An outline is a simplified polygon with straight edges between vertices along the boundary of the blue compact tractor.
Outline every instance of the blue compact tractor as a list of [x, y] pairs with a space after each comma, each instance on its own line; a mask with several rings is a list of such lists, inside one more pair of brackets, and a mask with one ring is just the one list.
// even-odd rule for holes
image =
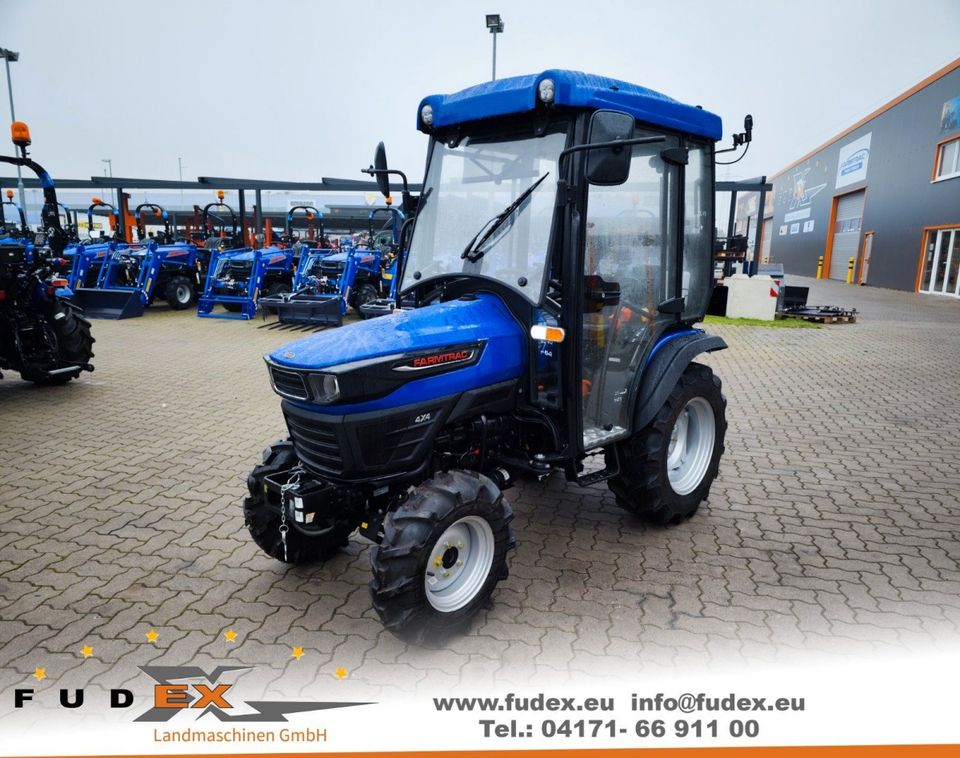
[[[720, 117], [635, 84], [576, 72], [551, 70], [424, 98], [417, 112], [418, 128], [429, 137], [426, 177], [397, 292], [405, 307], [387, 316], [308, 336], [266, 355], [270, 382], [279, 396], [289, 436], [269, 447], [249, 476], [244, 516], [253, 539], [269, 556], [293, 564], [328, 559], [355, 531], [373, 542], [371, 601], [387, 628], [417, 642], [442, 637], [464, 627], [507, 575], [507, 554], [515, 544], [505, 492], [518, 478], [560, 474], [579, 486], [606, 483], [621, 508], [657, 524], [675, 524], [692, 516], [707, 497], [724, 449], [725, 407], [720, 380], [696, 356], [726, 347], [724, 341], [693, 327], [703, 318], [712, 290], [715, 143], [721, 136]], [[373, 171], [386, 195], [389, 173], [381, 145]]]
[[[26, 123], [14, 122], [11, 129], [13, 141], [19, 152], [17, 156], [0, 156], [0, 162], [30, 168], [40, 180], [44, 202], [41, 212], [42, 231], [27, 238], [25, 221], [16, 239], [0, 245], [0, 370], [16, 370], [24, 380], [43, 385], [61, 385], [94, 368], [91, 364], [93, 339], [89, 322], [84, 319], [81, 310], [59, 295], [66, 283], [54, 271], [53, 261], [60, 259], [69, 239], [59, 220], [57, 198], [53, 180], [45, 170], [28, 156], [27, 147], [32, 143]], [[0, 230], [0, 241], [9, 236]]]
[[[198, 304], [198, 316], [212, 318], [252, 319], [256, 314], [261, 295], [274, 296], [291, 291], [294, 267], [294, 258], [292, 249], [273, 246], [256, 249], [238, 247], [228, 248], [226, 238], [210, 238], [206, 244], [210, 257], [203, 292]], [[228, 205], [223, 204], [222, 200], [218, 203], [211, 203], [202, 210], [202, 228], [206, 228], [211, 216], [223, 225], [224, 219], [209, 211], [215, 205], [230, 211], [233, 230], [231, 237], [235, 246], [239, 242], [236, 214]], [[216, 304], [222, 306], [225, 312], [215, 311]]]
[[[75, 299], [89, 316], [121, 319], [141, 316], [159, 295], [176, 311], [192, 307], [197, 302], [197, 291], [205, 273], [206, 250], [182, 241], [175, 241], [166, 209], [154, 203], [142, 203], [134, 210], [139, 244], [132, 246], [115, 242], [103, 252], [96, 246], [79, 249], [75, 255], [75, 278], [89, 282], [91, 275], [84, 270], [84, 266], [98, 263], [95, 281], [76, 290]], [[145, 212], [163, 222], [163, 229], [155, 235], [148, 235], [145, 226]]]

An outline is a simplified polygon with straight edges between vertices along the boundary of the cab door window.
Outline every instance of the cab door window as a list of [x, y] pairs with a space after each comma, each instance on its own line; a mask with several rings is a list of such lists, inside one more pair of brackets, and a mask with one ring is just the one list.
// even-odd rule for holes
[[678, 138], [667, 137], [667, 141], [634, 146], [628, 181], [618, 186], [590, 185], [587, 204], [584, 261], [584, 297], [582, 327], [583, 364], [581, 395], [583, 450], [595, 449], [625, 435], [630, 427], [628, 390], [660, 325], [677, 317], [658, 313], [658, 304], [676, 296], [676, 208], [678, 168], [661, 160], [661, 150], [679, 146]]

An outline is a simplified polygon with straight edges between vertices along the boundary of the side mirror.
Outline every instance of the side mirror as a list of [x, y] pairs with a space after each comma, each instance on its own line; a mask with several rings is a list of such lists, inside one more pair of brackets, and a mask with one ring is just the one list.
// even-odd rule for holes
[[[614, 146], [589, 150], [587, 155], [586, 178], [590, 184], [611, 186], [625, 183], [629, 175], [632, 156], [632, 146]], [[591, 117], [588, 133], [588, 144], [598, 144], [633, 139], [635, 120], [630, 114], [609, 110], [598, 110]]]
[[374, 167], [376, 171], [375, 177], [379, 191], [386, 197], [390, 197], [389, 178], [388, 169], [384, 143], [380, 142], [376, 149], [374, 163]]

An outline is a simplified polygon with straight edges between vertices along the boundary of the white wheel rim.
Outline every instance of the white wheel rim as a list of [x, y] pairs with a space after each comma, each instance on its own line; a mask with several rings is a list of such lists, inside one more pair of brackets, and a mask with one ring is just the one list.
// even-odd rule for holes
[[667, 472], [671, 487], [677, 495], [686, 495], [696, 489], [702, 481], [708, 469], [713, 455], [716, 433], [715, 413], [712, 406], [704, 397], [694, 397], [687, 402], [678, 415], [671, 432], [667, 456]]
[[191, 293], [189, 287], [181, 284], [177, 286], [176, 292], [176, 296], [179, 303], [184, 304], [189, 302]]
[[470, 515], [457, 521], [445, 530], [430, 550], [424, 578], [427, 600], [434, 609], [446, 613], [454, 612], [470, 603], [484, 586], [492, 567], [495, 549], [495, 539], [489, 523], [481, 517]]

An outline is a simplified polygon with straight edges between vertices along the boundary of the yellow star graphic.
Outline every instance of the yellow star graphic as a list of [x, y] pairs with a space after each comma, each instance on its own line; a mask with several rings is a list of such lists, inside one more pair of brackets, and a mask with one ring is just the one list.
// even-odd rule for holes
[[156, 642], [159, 636], [155, 629], [150, 629], [145, 635], [148, 641], [152, 643]]
[[292, 648], [292, 656], [298, 660], [304, 655], [304, 651], [301, 646], [297, 646]]
[[237, 637], [237, 633], [232, 629], [228, 629], [224, 634], [226, 641], [230, 642], [234, 642]]
[[45, 668], [39, 667], [35, 669], [35, 671], [33, 675], [39, 682], [46, 678], [46, 673]]
[[84, 658], [90, 658], [93, 654], [93, 648], [88, 645], [84, 645], [81, 649], [81, 653]]
[[335, 677], [341, 680], [347, 678], [348, 672], [345, 668], [341, 666], [334, 673]]

